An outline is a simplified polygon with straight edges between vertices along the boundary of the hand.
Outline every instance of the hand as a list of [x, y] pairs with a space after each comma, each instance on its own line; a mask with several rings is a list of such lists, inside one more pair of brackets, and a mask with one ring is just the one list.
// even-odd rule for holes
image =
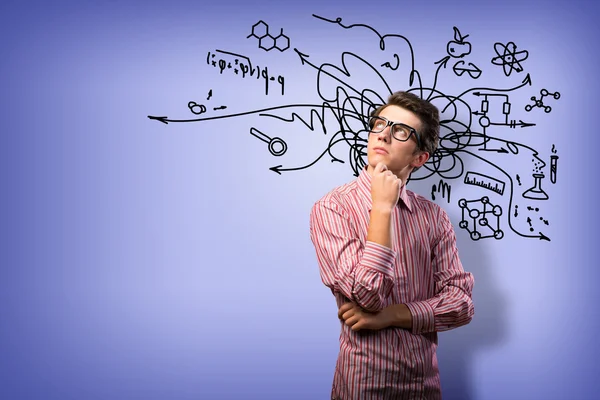
[[402, 181], [395, 175], [391, 172], [383, 162], [379, 162], [374, 168], [371, 179], [371, 193], [373, 208], [391, 209], [397, 205], [399, 199], [400, 189]]
[[392, 324], [388, 314], [385, 309], [381, 311], [373, 313], [365, 311], [355, 303], [350, 302], [342, 305], [338, 312], [338, 318], [339, 318], [354, 331], [365, 330], [378, 330], [386, 328]]

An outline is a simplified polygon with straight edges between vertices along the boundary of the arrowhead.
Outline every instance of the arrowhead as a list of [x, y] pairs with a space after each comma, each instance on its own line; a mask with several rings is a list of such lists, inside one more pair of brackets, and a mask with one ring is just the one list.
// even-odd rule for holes
[[294, 48], [294, 50], [299, 56], [301, 60], [302, 65], [304, 65], [306, 60], [306, 59], [310, 56], [301, 52], [296, 48]]
[[480, 96], [480, 92], [473, 92], [473, 95], [478, 96]]
[[531, 78], [529, 73], [528, 73], [525, 78], [522, 82], [524, 84], [532, 85], [531, 84]]
[[163, 124], [168, 124], [168, 120], [167, 122], [168, 117], [166, 116], [159, 117], [153, 116], [148, 116], [149, 119], [151, 119], [159, 121], [165, 123]]
[[544, 233], [539, 232], [540, 236], [539, 239], [542, 240], [551, 241], [550, 238], [549, 238], [543, 234]]
[[281, 174], [281, 173], [279, 169], [280, 167], [281, 169], [282, 165], [277, 165], [279, 166], [276, 166], [269, 168], [270, 170], [279, 174], [280, 176]]
[[533, 123], [528, 123], [524, 122], [521, 120], [519, 120], [519, 122], [521, 126], [521, 128], [533, 126], [535, 126], [535, 124]]
[[436, 64], [440, 64], [444, 66], [445, 69], [447, 65], [447, 64], [451, 57], [449, 56], [447, 56], [443, 58], [436, 62], [433, 63]]
[[497, 152], [502, 153], [508, 153], [508, 151], [504, 148], [503, 147]]

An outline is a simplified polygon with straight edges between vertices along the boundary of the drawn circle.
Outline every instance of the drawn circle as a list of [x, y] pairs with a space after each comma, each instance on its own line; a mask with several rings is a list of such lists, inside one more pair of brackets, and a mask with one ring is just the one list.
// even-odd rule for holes
[[470, 235], [471, 239], [475, 241], [480, 239], [481, 237], [480, 233], [476, 231], [472, 231]]
[[508, 149], [515, 155], [519, 153], [519, 152], [518, 148], [516, 144], [512, 142], [506, 142]]
[[464, 199], [460, 199], [458, 202], [459, 207], [464, 208], [465, 208], [467, 204], [466, 199], [462, 198]]
[[553, 95], [554, 99], [558, 100], [560, 98], [560, 94], [559, 92], [555, 92]]
[[488, 224], [488, 220], [485, 218], [483, 218], [479, 220], [479, 224], [482, 226], [487, 226]]
[[502, 215], [502, 210], [500, 206], [498, 205], [497, 205], [493, 207], [492, 210], [493, 215], [498, 216]]
[[493, 236], [494, 236], [495, 239], [499, 240], [503, 238], [503, 234], [504, 235], [502, 230], [499, 230], [495, 231]]
[[490, 126], [491, 124], [491, 122], [489, 118], [485, 116], [482, 116], [479, 120], [479, 124], [483, 127], [485, 128]]
[[269, 141], [268, 146], [270, 152], [275, 156], [280, 156], [284, 154], [287, 150], [287, 145], [282, 139], [278, 137], [274, 137]]
[[468, 222], [466, 221], [460, 221], [459, 223], [459, 227], [462, 229], [466, 229], [468, 225]]
[[544, 111], [547, 113], [551, 112], [551, 106], [546, 106], [545, 108], [544, 106]]
[[542, 96], [548, 96], [549, 92], [547, 91], [549, 90], [543, 89], [541, 91]]
[[198, 115], [202, 114], [202, 113], [206, 112], [206, 107], [203, 105], [198, 104], [192, 101], [191, 100], [188, 104], [188, 107], [193, 114]]
[[489, 202], [489, 198], [486, 196], [485, 196], [481, 198], [481, 202], [484, 204], [490, 203]]
[[[530, 112], [533, 106], [529, 105], [526, 105], [525, 108], [525, 110], [529, 112], [529, 110]], [[531, 99], [533, 100], [536, 98]]]
[[480, 211], [476, 209], [474, 209], [469, 211], [469, 216], [474, 219], [478, 218], [480, 214]]

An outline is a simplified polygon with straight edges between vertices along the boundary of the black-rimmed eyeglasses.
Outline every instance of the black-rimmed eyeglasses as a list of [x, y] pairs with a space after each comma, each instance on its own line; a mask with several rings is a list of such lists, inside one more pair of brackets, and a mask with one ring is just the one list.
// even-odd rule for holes
[[408, 140], [414, 133], [419, 149], [421, 146], [420, 137], [416, 130], [408, 125], [398, 122], [390, 121], [383, 117], [379, 116], [374, 116], [369, 118], [369, 128], [371, 133], [381, 133], [385, 128], [389, 126], [391, 130], [392, 135], [396, 140], [404, 142]]

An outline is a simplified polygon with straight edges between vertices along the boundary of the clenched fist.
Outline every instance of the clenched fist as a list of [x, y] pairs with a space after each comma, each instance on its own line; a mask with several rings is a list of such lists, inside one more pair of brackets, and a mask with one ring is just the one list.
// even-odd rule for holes
[[372, 174], [371, 185], [372, 207], [375, 209], [390, 210], [397, 205], [399, 199], [400, 189], [402, 182], [398, 177], [388, 170], [386, 165], [382, 162], [379, 162], [375, 167]]

